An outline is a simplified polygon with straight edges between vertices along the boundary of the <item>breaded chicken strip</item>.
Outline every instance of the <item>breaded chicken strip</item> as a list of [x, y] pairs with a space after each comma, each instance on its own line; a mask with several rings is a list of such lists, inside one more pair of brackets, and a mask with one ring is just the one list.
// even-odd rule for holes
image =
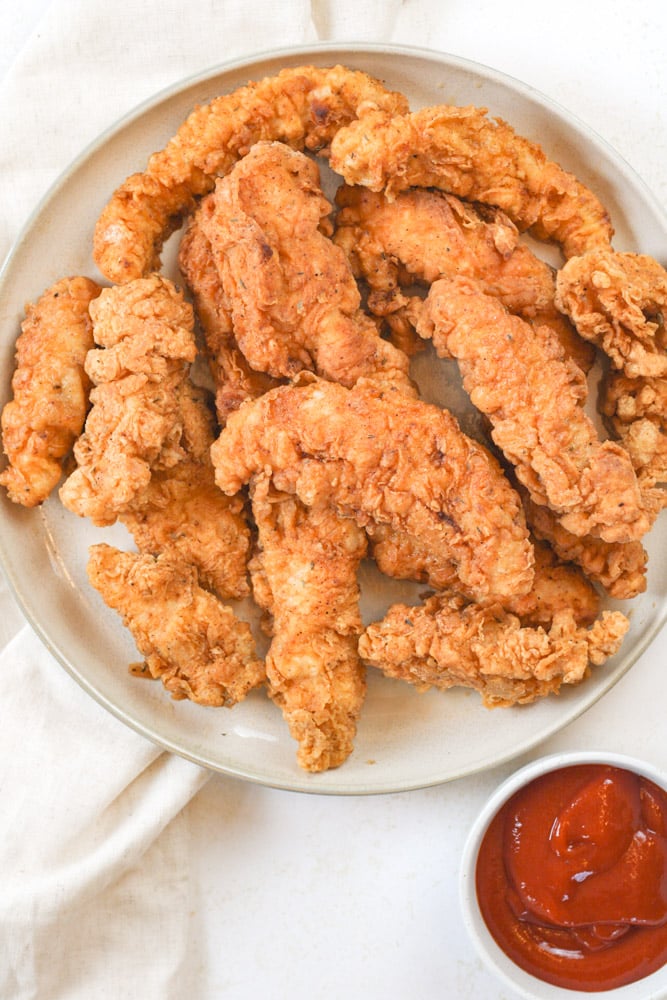
[[331, 503], [340, 515], [354, 518], [361, 528], [374, 521], [419, 539], [431, 550], [434, 563], [455, 568], [462, 587], [479, 597], [527, 594], [533, 579], [533, 554], [519, 501], [490, 452], [463, 434], [452, 414], [407, 395], [394, 385], [383, 388], [363, 379], [352, 390], [310, 376], [299, 385], [275, 389], [232, 414], [211, 452], [219, 487], [231, 496], [258, 473], [272, 475], [276, 488], [295, 495], [309, 507]]
[[91, 304], [95, 341], [105, 349], [89, 351], [85, 367], [96, 387], [90, 393], [92, 405], [83, 434], [73, 448], [78, 466], [59, 491], [64, 506], [80, 516], [89, 516], [97, 526], [113, 524], [117, 517], [149, 483], [152, 469], [170, 468], [186, 456], [182, 443], [185, 420], [182, 404], [188, 404], [187, 376], [196, 352], [192, 309], [172, 283], [156, 274], [126, 285], [107, 289]]
[[594, 361], [594, 347], [579, 337], [573, 327], [554, 305], [555, 279], [553, 270], [520, 242], [517, 228], [501, 210], [479, 204], [473, 205], [438, 190], [413, 189], [401, 192], [393, 199], [365, 188], [342, 185], [335, 198], [339, 208], [334, 239], [347, 253], [356, 276], [365, 279], [370, 289], [367, 306], [374, 314], [386, 317], [391, 327], [394, 316], [401, 321], [414, 303], [402, 293], [400, 286], [420, 282], [431, 284], [440, 278], [461, 275], [476, 279], [486, 293], [497, 297], [507, 309], [528, 321], [551, 326], [558, 335], [565, 350], [587, 372]]
[[132, 665], [133, 673], [162, 680], [165, 687], [176, 699], [188, 698], [201, 704], [212, 706], [230, 706], [237, 703], [264, 680], [264, 664], [257, 658], [254, 642], [249, 625], [235, 616], [231, 609], [198, 585], [196, 569], [166, 555], [157, 557], [123, 552], [105, 544], [91, 545], [88, 573], [91, 584], [98, 590], [107, 605], [117, 611], [132, 634], [145, 663]]
[[186, 382], [179, 394], [179, 408], [183, 424], [182, 443], [185, 453], [183, 460], [167, 470], [153, 470], [148, 484], [119, 515], [141, 552], [156, 555], [164, 552], [195, 567], [202, 585], [214, 591], [222, 598], [241, 598], [249, 593], [247, 570], [250, 536], [242, 497], [228, 497], [216, 487], [209, 449], [215, 438], [215, 426], [206, 391]]
[[315, 151], [327, 150], [334, 134], [366, 107], [382, 108], [389, 115], [405, 112], [408, 106], [404, 96], [389, 91], [369, 75], [340, 66], [328, 67], [302, 66], [285, 69], [275, 76], [251, 83], [194, 109], [165, 147], [151, 156], [144, 172], [133, 174], [117, 189], [98, 220], [94, 236], [94, 259], [103, 274], [113, 282], [124, 283], [159, 268], [159, 256], [164, 239], [180, 225], [183, 215], [193, 209], [196, 198], [212, 190], [216, 176], [224, 175], [259, 140], [281, 140], [294, 148]]
[[423, 690], [434, 687], [444, 690], [457, 685], [480, 691], [486, 707], [503, 707], [528, 703], [552, 693], [558, 693], [563, 684], [578, 684], [587, 676], [590, 664], [599, 665], [619, 649], [629, 623], [620, 612], [605, 612], [588, 630], [577, 625], [571, 612], [565, 609], [558, 613], [548, 631], [540, 627], [522, 627], [519, 619], [498, 606], [482, 607], [465, 603], [460, 599], [435, 596], [420, 607], [394, 605], [382, 621], [369, 626], [360, 639], [359, 652], [364, 660], [390, 677], [405, 680]]
[[577, 536], [566, 530], [559, 521], [558, 516], [548, 508], [534, 503], [519, 485], [519, 491], [523, 501], [527, 522], [536, 537], [549, 543], [560, 559], [580, 566], [587, 578], [597, 583], [612, 597], [619, 600], [632, 599], [647, 589], [646, 573], [648, 556], [640, 540], [623, 543], [606, 542], [590, 535]]
[[624, 372], [629, 377], [661, 377], [667, 375], [667, 271], [653, 258], [647, 255], [617, 252], [609, 248], [600, 248], [568, 261], [558, 273], [556, 299], [558, 307], [571, 318], [581, 336], [599, 346], [609, 357], [614, 367]]
[[482, 292], [476, 282], [460, 277], [437, 281], [429, 292], [418, 328], [419, 335], [432, 338], [438, 355], [457, 358], [465, 388], [475, 406], [490, 419], [492, 439], [514, 466], [518, 480], [526, 486], [534, 500], [556, 511], [563, 526], [576, 535], [592, 534], [612, 543], [639, 539], [651, 526], [628, 454], [614, 441], [600, 441], [595, 426], [584, 410], [587, 387], [582, 371], [569, 359], [564, 358], [559, 341], [548, 327], [535, 328], [507, 312], [495, 298]]
[[276, 380], [261, 372], [253, 371], [238, 347], [234, 335], [231, 317], [226, 307], [221, 280], [212, 255], [211, 246], [201, 226], [200, 215], [210, 210], [209, 200], [212, 196], [208, 195], [193, 216], [181, 241], [179, 251], [179, 265], [188, 288], [193, 296], [195, 311], [204, 335], [208, 363], [215, 386], [215, 405], [219, 424], [224, 425], [228, 416], [247, 397], [255, 398], [276, 385]]
[[269, 694], [281, 709], [292, 735], [299, 745], [297, 756], [300, 767], [315, 772], [337, 767], [345, 761], [351, 752], [366, 688], [365, 673], [357, 652], [357, 640], [363, 629], [359, 608], [358, 566], [366, 551], [365, 533], [351, 520], [340, 518], [330, 506], [307, 509], [295, 497], [273, 491], [267, 478], [259, 477], [252, 489], [252, 507], [258, 531], [258, 552], [250, 564], [255, 600], [270, 613], [272, 640], [266, 661]]
[[[543, 542], [534, 542], [535, 560], [533, 586], [526, 595], [510, 596], [502, 601], [505, 610], [517, 616], [523, 625], [549, 625], [561, 610], [569, 607], [577, 624], [590, 624], [598, 615], [600, 602], [598, 593], [579, 568], [571, 563], [560, 561], [550, 546]], [[417, 540], [393, 530], [386, 525], [371, 525], [367, 530], [371, 540], [371, 553], [381, 571], [391, 577], [425, 582], [441, 591], [457, 592], [457, 581], [454, 567], [447, 574], [433, 572], [431, 553]]]
[[630, 378], [617, 371], [611, 371], [603, 377], [600, 388], [599, 409], [630, 456], [637, 475], [645, 505], [657, 514], [667, 505], [667, 377], [642, 377]]
[[218, 181], [212, 201], [208, 199], [199, 222], [210, 244], [224, 292], [224, 303], [231, 315], [235, 339], [251, 367], [277, 377], [292, 377], [305, 368], [349, 387], [363, 375], [398, 380], [410, 391], [408, 357], [380, 338], [375, 323], [361, 309], [360, 293], [344, 253], [331, 242], [330, 204], [321, 192], [318, 166], [309, 158], [282, 143], [257, 143], [226, 177]]
[[487, 117], [486, 108], [442, 106], [427, 107], [410, 114], [389, 115], [382, 110], [371, 110], [337, 132], [332, 141], [330, 166], [351, 185], [361, 185], [375, 191], [385, 191], [389, 198], [410, 187], [435, 187], [468, 200], [496, 206], [504, 211], [521, 231], [530, 230], [537, 238], [559, 242], [566, 257], [581, 254], [590, 249], [609, 246], [613, 233], [608, 213], [597, 197], [573, 175], [548, 159], [538, 144], [520, 136], [503, 119]]
[[60, 280], [44, 292], [35, 304], [29, 304], [16, 345], [16, 369], [12, 379], [13, 399], [5, 405], [2, 414], [3, 447], [10, 463], [0, 476], [0, 485], [4, 486], [11, 500], [27, 507], [34, 507], [42, 503], [54, 489], [62, 475], [62, 464], [82, 430], [88, 408], [89, 380], [84, 370], [85, 355], [93, 345], [92, 325], [89, 314], [89, 304], [100, 292], [99, 285], [85, 277], [77, 276]]
[[202, 585], [212, 590], [221, 598], [242, 598], [249, 593], [246, 571], [250, 540], [249, 530], [244, 513], [244, 503], [242, 497], [227, 497], [215, 485], [213, 469], [209, 464], [186, 459], [171, 469], [153, 473], [148, 485], [118, 517], [131, 533], [139, 551], [152, 554], [168, 553], [195, 567]]

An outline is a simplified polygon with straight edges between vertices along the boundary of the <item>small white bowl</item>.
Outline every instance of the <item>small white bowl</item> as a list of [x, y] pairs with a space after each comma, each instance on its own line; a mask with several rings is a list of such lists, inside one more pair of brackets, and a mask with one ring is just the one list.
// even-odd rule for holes
[[514, 773], [494, 791], [478, 816], [467, 838], [462, 857], [460, 880], [460, 897], [464, 922], [478, 953], [487, 966], [515, 993], [529, 1000], [664, 1000], [667, 996], [667, 964], [652, 974], [625, 986], [601, 991], [572, 990], [552, 985], [533, 976], [516, 965], [501, 949], [490, 934], [479, 908], [476, 891], [476, 868], [479, 849], [489, 824], [496, 814], [513, 794], [541, 775], [561, 768], [585, 764], [604, 764], [628, 770], [644, 777], [667, 791], [667, 776], [648, 763], [628, 756], [601, 751], [554, 753], [534, 761]]

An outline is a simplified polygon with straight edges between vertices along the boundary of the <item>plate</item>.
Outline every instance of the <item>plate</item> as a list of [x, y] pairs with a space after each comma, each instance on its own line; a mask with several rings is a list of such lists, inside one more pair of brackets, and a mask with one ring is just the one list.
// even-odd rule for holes
[[[525, 752], [572, 721], [599, 699], [631, 666], [660, 630], [667, 611], [667, 561], [656, 558], [665, 548], [665, 523], [658, 522], [646, 541], [650, 556], [648, 590], [630, 605], [631, 628], [620, 653], [594, 672], [582, 685], [531, 706], [491, 711], [483, 708], [477, 693], [461, 690], [419, 694], [408, 685], [372, 674], [353, 754], [340, 769], [314, 776], [297, 769], [294, 744], [278, 711], [260, 691], [229, 711], [172, 701], [159, 683], [142, 682], [128, 674], [127, 664], [138, 656], [131, 638], [86, 580], [87, 545], [103, 540], [128, 548], [132, 543], [122, 527], [100, 530], [63, 509], [56, 496], [35, 511], [25, 510], [10, 503], [3, 492], [0, 507], [0, 555], [8, 581], [23, 612], [54, 656], [92, 696], [129, 726], [161, 746], [210, 769], [282, 789], [334, 794], [365, 794], [401, 791], [437, 784], [495, 766]], [[91, 257], [93, 226], [112, 191], [131, 173], [142, 168], [152, 150], [162, 147], [194, 106], [289, 65], [339, 63], [364, 70], [406, 94], [413, 108], [436, 103], [477, 104], [504, 118], [592, 188], [609, 209], [616, 229], [615, 245], [618, 250], [640, 250], [663, 260], [667, 258], [667, 223], [655, 201], [631, 168], [602, 140], [552, 101], [509, 77], [461, 58], [406, 47], [321, 45], [268, 53], [255, 59], [226, 64], [184, 82], [147, 102], [102, 136], [78, 158], [39, 204], [8, 260], [0, 281], [2, 406], [9, 396], [14, 350], [24, 306], [58, 278], [76, 272], [99, 278]], [[391, 582], [381, 598], [386, 604], [410, 592], [403, 583]], [[366, 590], [376, 585], [371, 567], [361, 568]], [[382, 612], [376, 598], [364, 607], [367, 618]], [[432, 379], [425, 391], [437, 399], [442, 387]], [[173, 247], [167, 247], [166, 270], [173, 266]]]

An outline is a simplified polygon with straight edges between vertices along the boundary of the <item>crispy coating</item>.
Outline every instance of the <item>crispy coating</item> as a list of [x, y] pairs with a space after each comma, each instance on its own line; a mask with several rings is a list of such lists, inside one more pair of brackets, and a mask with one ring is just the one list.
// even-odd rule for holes
[[92, 325], [89, 314], [89, 304], [100, 292], [100, 287], [87, 277], [77, 276], [60, 280], [44, 292], [35, 304], [29, 304], [16, 345], [16, 367], [12, 381], [13, 399], [5, 405], [2, 414], [2, 433], [4, 450], [10, 465], [0, 474], [0, 482], [13, 502], [29, 507], [38, 506], [48, 497], [61, 478], [63, 462], [83, 428], [88, 408], [89, 379], [84, 370], [85, 355], [93, 345]]
[[614, 441], [600, 441], [595, 426], [583, 407], [588, 389], [582, 371], [569, 359], [563, 357], [561, 345], [549, 327], [533, 327], [507, 312], [497, 300], [481, 291], [478, 284], [463, 277], [439, 280], [431, 287], [418, 329], [421, 336], [431, 336], [438, 354], [457, 358], [465, 388], [475, 406], [490, 419], [492, 439], [514, 466], [518, 480], [526, 486], [534, 500], [556, 510], [564, 527], [578, 535], [594, 534], [608, 541], [628, 541], [640, 538], [651, 526], [628, 454]]
[[204, 336], [207, 359], [215, 387], [215, 406], [219, 423], [223, 427], [229, 414], [239, 406], [244, 399], [257, 397], [278, 383], [268, 375], [251, 369], [239, 348], [234, 335], [232, 320], [225, 303], [221, 280], [212, 256], [211, 245], [201, 226], [201, 215], [209, 209], [209, 201], [212, 196], [208, 195], [192, 217], [180, 243], [179, 252], [179, 265], [187, 286], [193, 297], [195, 312]]
[[250, 565], [256, 601], [270, 613], [272, 638], [266, 661], [269, 695], [280, 708], [298, 746], [297, 760], [303, 769], [316, 772], [340, 766], [352, 752], [357, 723], [366, 690], [365, 671], [357, 652], [357, 642], [363, 628], [359, 611], [357, 568], [366, 550], [365, 534], [352, 520], [339, 517], [329, 505], [308, 509], [292, 496], [276, 493], [262, 476], [252, 488], [252, 507], [258, 531], [258, 551]]
[[166, 555], [154, 556], [123, 552], [105, 544], [91, 546], [88, 567], [89, 580], [107, 604], [121, 615], [146, 663], [133, 666], [133, 673], [161, 680], [175, 699], [188, 698], [203, 705], [230, 706], [240, 701], [264, 680], [264, 666], [257, 657], [250, 627], [212, 594], [198, 586], [196, 569]]
[[657, 515], [667, 504], [667, 377], [642, 377], [630, 378], [617, 371], [610, 371], [602, 379], [600, 388], [599, 409], [630, 456], [637, 475], [645, 505]]
[[74, 452], [78, 465], [59, 491], [64, 506], [80, 516], [89, 516], [97, 526], [113, 524], [117, 517], [149, 483], [152, 469], [171, 468], [185, 457], [184, 440], [185, 424], [193, 404], [187, 384], [189, 365], [195, 358], [194, 321], [191, 307], [172, 283], [156, 274], [126, 285], [106, 289], [91, 305], [95, 340], [103, 349], [89, 351], [85, 368], [96, 385], [90, 394], [92, 405], [83, 433], [75, 445]]
[[211, 247], [237, 343], [251, 367], [277, 377], [292, 377], [305, 368], [349, 387], [363, 375], [396, 380], [411, 392], [408, 376], [409, 360], [404, 354], [380, 338], [374, 321], [361, 310], [360, 293], [344, 253], [329, 240], [331, 207], [321, 191], [318, 166], [311, 159], [281, 143], [257, 143], [226, 177], [218, 181], [213, 198], [208, 200], [200, 222]]
[[[577, 624], [591, 624], [599, 612], [600, 601], [597, 591], [577, 566], [559, 559], [548, 544], [534, 540], [535, 565], [533, 585], [528, 593], [520, 596], [509, 595], [502, 603], [504, 609], [518, 617], [523, 625], [549, 625], [561, 610], [570, 609]], [[464, 597], [453, 566], [446, 572], [437, 572], [428, 549], [416, 540], [393, 530], [384, 525], [374, 525], [367, 528], [371, 541], [371, 552], [381, 572], [398, 579], [409, 579], [427, 583], [438, 590], [457, 594]]]
[[606, 542], [590, 535], [582, 536], [575, 535], [565, 529], [554, 512], [548, 508], [534, 503], [525, 491], [518, 487], [523, 500], [527, 523], [536, 537], [549, 543], [560, 559], [580, 566], [587, 578], [599, 584], [611, 597], [621, 600], [632, 599], [646, 590], [647, 553], [640, 541], [620, 542]]
[[144, 172], [133, 174], [115, 191], [95, 227], [93, 256], [100, 270], [111, 281], [121, 283], [138, 278], [159, 267], [159, 257], [164, 239], [179, 226], [184, 215], [193, 209], [196, 197], [212, 190], [216, 176], [224, 175], [259, 140], [278, 140], [298, 149], [326, 151], [337, 129], [353, 120], [364, 107], [382, 108], [389, 115], [407, 111], [407, 101], [401, 94], [390, 92], [369, 75], [340, 66], [328, 67], [301, 66], [285, 69], [275, 76], [251, 83], [194, 109], [165, 147], [151, 156]]
[[539, 238], [558, 242], [567, 258], [596, 247], [609, 245], [614, 232], [607, 212], [596, 196], [571, 174], [549, 159], [539, 145], [517, 134], [504, 120], [488, 117], [485, 108], [440, 105], [393, 117], [380, 110], [371, 110], [338, 131], [332, 140], [330, 164], [350, 185], [362, 185], [374, 191], [385, 191], [389, 198], [410, 187], [435, 187], [468, 200], [497, 206], [505, 212], [521, 231], [529, 230]]
[[186, 459], [172, 469], [153, 473], [148, 485], [120, 515], [120, 520], [129, 529], [140, 552], [156, 555], [162, 552], [177, 555], [187, 564], [195, 566], [201, 583], [222, 598], [242, 598], [249, 593], [246, 570], [250, 541], [250, 535], [244, 512], [242, 497], [227, 497], [215, 485], [213, 469], [209, 464]]
[[393, 200], [365, 188], [342, 185], [335, 196], [339, 208], [334, 241], [346, 251], [356, 275], [369, 284], [368, 309], [375, 314], [391, 318], [398, 312], [409, 322], [414, 301], [404, 295], [400, 286], [417, 282], [430, 284], [442, 277], [465, 276], [476, 279], [486, 293], [497, 297], [508, 310], [531, 322], [552, 326], [567, 353], [587, 372], [594, 361], [594, 348], [577, 334], [572, 325], [554, 306], [555, 278], [552, 268], [533, 254], [520, 240], [517, 228], [503, 212], [496, 208], [471, 204], [438, 190], [413, 189], [399, 193]]
[[519, 500], [488, 451], [462, 433], [452, 414], [407, 395], [394, 385], [383, 389], [362, 379], [352, 390], [309, 376], [299, 385], [276, 389], [234, 412], [211, 451], [218, 486], [231, 495], [258, 473], [272, 474], [276, 488], [295, 494], [307, 507], [331, 503], [341, 515], [354, 518], [361, 527], [375, 521], [422, 540], [432, 553], [434, 561], [447, 568], [453, 563], [463, 588], [480, 597], [527, 593], [533, 581], [533, 554]]
[[540, 627], [522, 627], [519, 619], [497, 605], [485, 607], [464, 603], [461, 599], [436, 596], [427, 600], [422, 607], [394, 605], [382, 621], [369, 626], [360, 639], [359, 650], [362, 658], [388, 676], [405, 680], [423, 690], [432, 687], [445, 690], [455, 685], [476, 689], [487, 707], [504, 707], [532, 702], [551, 693], [558, 693], [563, 684], [577, 685], [587, 676], [590, 664], [598, 665], [618, 650], [629, 623], [621, 612], [605, 612], [588, 630], [577, 625], [571, 612], [565, 609], [558, 613], [548, 631]]
[[581, 336], [599, 346], [610, 358], [613, 366], [631, 377], [661, 377], [667, 375], [667, 335], [665, 321], [667, 314], [667, 271], [653, 258], [647, 255], [617, 252], [609, 248], [600, 248], [568, 261], [558, 273], [556, 299], [558, 307], [571, 318]]

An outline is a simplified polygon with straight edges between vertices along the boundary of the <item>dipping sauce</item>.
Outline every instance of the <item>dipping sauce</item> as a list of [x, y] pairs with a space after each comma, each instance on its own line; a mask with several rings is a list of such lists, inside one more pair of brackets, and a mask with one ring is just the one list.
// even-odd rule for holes
[[647, 779], [624, 769], [598, 764], [562, 767], [538, 778], [512, 796], [492, 820], [479, 849], [476, 872], [476, 890], [481, 913], [495, 942], [516, 964], [539, 979], [564, 988], [593, 992], [615, 988], [636, 981], [657, 970], [667, 961], [667, 793]]

